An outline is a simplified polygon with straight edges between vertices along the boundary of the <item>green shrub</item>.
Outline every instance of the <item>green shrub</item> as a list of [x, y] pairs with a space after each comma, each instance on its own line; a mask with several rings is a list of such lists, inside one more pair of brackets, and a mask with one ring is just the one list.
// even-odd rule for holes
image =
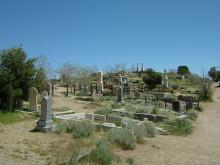
[[73, 133], [73, 137], [76, 138], [83, 137], [87, 137], [91, 135], [94, 131], [94, 127], [92, 123], [88, 120], [77, 121], [69, 120], [68, 121], [64, 121], [56, 125], [54, 132], [57, 133]]
[[152, 114], [154, 114], [158, 115], [160, 112], [159, 108], [158, 107], [154, 107], [152, 110]]
[[102, 139], [98, 140], [97, 139], [96, 146], [95, 148], [91, 150], [90, 155], [90, 159], [93, 161], [102, 165], [110, 165], [113, 159], [113, 155], [111, 150], [110, 149], [110, 144], [106, 141], [108, 140]]
[[138, 143], [142, 143], [143, 141], [143, 139], [145, 135], [145, 129], [144, 125], [140, 124], [138, 126], [138, 123], [135, 123], [131, 121], [128, 121], [127, 124], [127, 128], [135, 135], [136, 139], [136, 140]]
[[103, 106], [98, 109], [94, 112], [95, 114], [106, 115], [113, 113], [112, 112], [112, 107], [109, 105], [105, 106]]
[[110, 106], [114, 109], [119, 109], [123, 107], [125, 105], [122, 103], [114, 103]]
[[36, 118], [37, 115], [33, 113], [28, 113], [21, 111], [16, 111], [14, 112], [0, 112], [0, 122], [3, 124], [9, 124], [22, 121], [30, 119], [32, 119]]
[[108, 132], [107, 137], [110, 142], [117, 144], [123, 148], [124, 149], [133, 149], [135, 146], [136, 139], [133, 133], [127, 128], [115, 128], [113, 129], [112, 129]]
[[88, 120], [83, 120], [81, 121], [77, 121], [74, 126], [73, 131], [73, 137], [76, 138], [83, 137], [87, 137], [91, 135], [94, 131], [94, 127], [92, 123]]
[[174, 126], [173, 129], [170, 130], [171, 133], [179, 135], [191, 134], [193, 130], [193, 127], [190, 121], [186, 119], [177, 119], [171, 124]]
[[126, 104], [125, 107], [126, 111], [134, 113], [148, 113], [149, 111], [149, 109], [147, 107], [143, 106], [139, 106], [132, 104], [128, 103], [130, 104]]
[[156, 128], [153, 122], [149, 121], [145, 121], [142, 123], [144, 127], [145, 136], [150, 137], [155, 137], [156, 135]]

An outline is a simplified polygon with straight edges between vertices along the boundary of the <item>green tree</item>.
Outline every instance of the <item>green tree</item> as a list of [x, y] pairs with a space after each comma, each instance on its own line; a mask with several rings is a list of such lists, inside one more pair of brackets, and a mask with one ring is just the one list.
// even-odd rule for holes
[[145, 71], [145, 75], [143, 76], [143, 80], [145, 83], [146, 84], [147, 84], [150, 90], [154, 89], [155, 88], [157, 84], [161, 84], [162, 79], [161, 74], [157, 72], [150, 68]]
[[179, 66], [177, 72], [178, 74], [185, 75], [189, 73], [190, 73], [188, 66]]
[[211, 67], [208, 73], [209, 77], [212, 78], [213, 81], [216, 81], [217, 75], [216, 67], [214, 66], [212, 67]]
[[27, 59], [27, 56], [23, 49], [24, 48], [19, 47], [17, 48], [13, 48], [2, 50], [0, 52], [0, 88], [0, 92], [1, 106], [3, 106], [7, 108], [8, 109], [12, 110], [16, 105], [15, 103], [19, 100], [27, 100], [28, 96], [28, 92], [29, 88], [35, 84], [37, 77], [37, 71], [38, 71], [35, 67], [35, 63], [36, 59], [34, 58]]

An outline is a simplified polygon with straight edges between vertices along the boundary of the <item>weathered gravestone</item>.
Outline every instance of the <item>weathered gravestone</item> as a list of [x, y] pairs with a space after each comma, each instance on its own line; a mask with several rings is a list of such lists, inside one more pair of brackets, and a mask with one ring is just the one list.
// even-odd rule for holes
[[123, 87], [120, 85], [119, 84], [118, 91], [118, 97], [117, 102], [122, 103], [124, 102], [123, 93]]
[[97, 78], [97, 92], [96, 90], [97, 94], [102, 94], [103, 90], [103, 76], [101, 70], [99, 73], [98, 71]]
[[43, 97], [41, 101], [41, 116], [38, 122], [37, 123], [37, 130], [44, 132], [48, 132], [52, 130], [52, 119], [51, 104], [51, 98], [49, 97]]
[[29, 110], [32, 111], [37, 111], [38, 109], [37, 96], [38, 98], [38, 90], [36, 88], [32, 87], [29, 89]]

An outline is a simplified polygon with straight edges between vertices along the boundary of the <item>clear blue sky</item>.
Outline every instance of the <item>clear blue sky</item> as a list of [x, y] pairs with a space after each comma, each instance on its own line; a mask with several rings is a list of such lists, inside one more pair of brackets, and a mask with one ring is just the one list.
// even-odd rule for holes
[[213, 65], [220, 65], [220, 0], [0, 0], [0, 49], [7, 48], [18, 45], [21, 43], [29, 56], [40, 55], [42, 54], [47, 56], [52, 66], [57, 67], [66, 62], [77, 63], [83, 65], [96, 65], [102, 70], [107, 64], [126, 63], [129, 67], [133, 64], [144, 62], [145, 66], [161, 71], [165, 68], [176, 68], [180, 65], [188, 65], [193, 72], [201, 73], [202, 68], [207, 69]]

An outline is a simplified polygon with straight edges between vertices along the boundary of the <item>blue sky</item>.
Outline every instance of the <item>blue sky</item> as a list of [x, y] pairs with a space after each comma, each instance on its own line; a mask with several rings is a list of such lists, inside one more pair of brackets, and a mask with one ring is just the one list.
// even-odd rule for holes
[[176, 68], [180, 65], [188, 65], [193, 72], [200, 73], [203, 68], [207, 70], [213, 65], [220, 65], [220, 0], [18, 0], [0, 0], [0, 49], [8, 48], [17, 45], [22, 44], [29, 56], [43, 55], [47, 56], [50, 63], [55, 68], [67, 62], [72, 63], [77, 63], [83, 65], [96, 65], [101, 69], [110, 64], [125, 63], [129, 66], [138, 62], [143, 62], [146, 67], [151, 67], [161, 72], [165, 68], [169, 69]]

